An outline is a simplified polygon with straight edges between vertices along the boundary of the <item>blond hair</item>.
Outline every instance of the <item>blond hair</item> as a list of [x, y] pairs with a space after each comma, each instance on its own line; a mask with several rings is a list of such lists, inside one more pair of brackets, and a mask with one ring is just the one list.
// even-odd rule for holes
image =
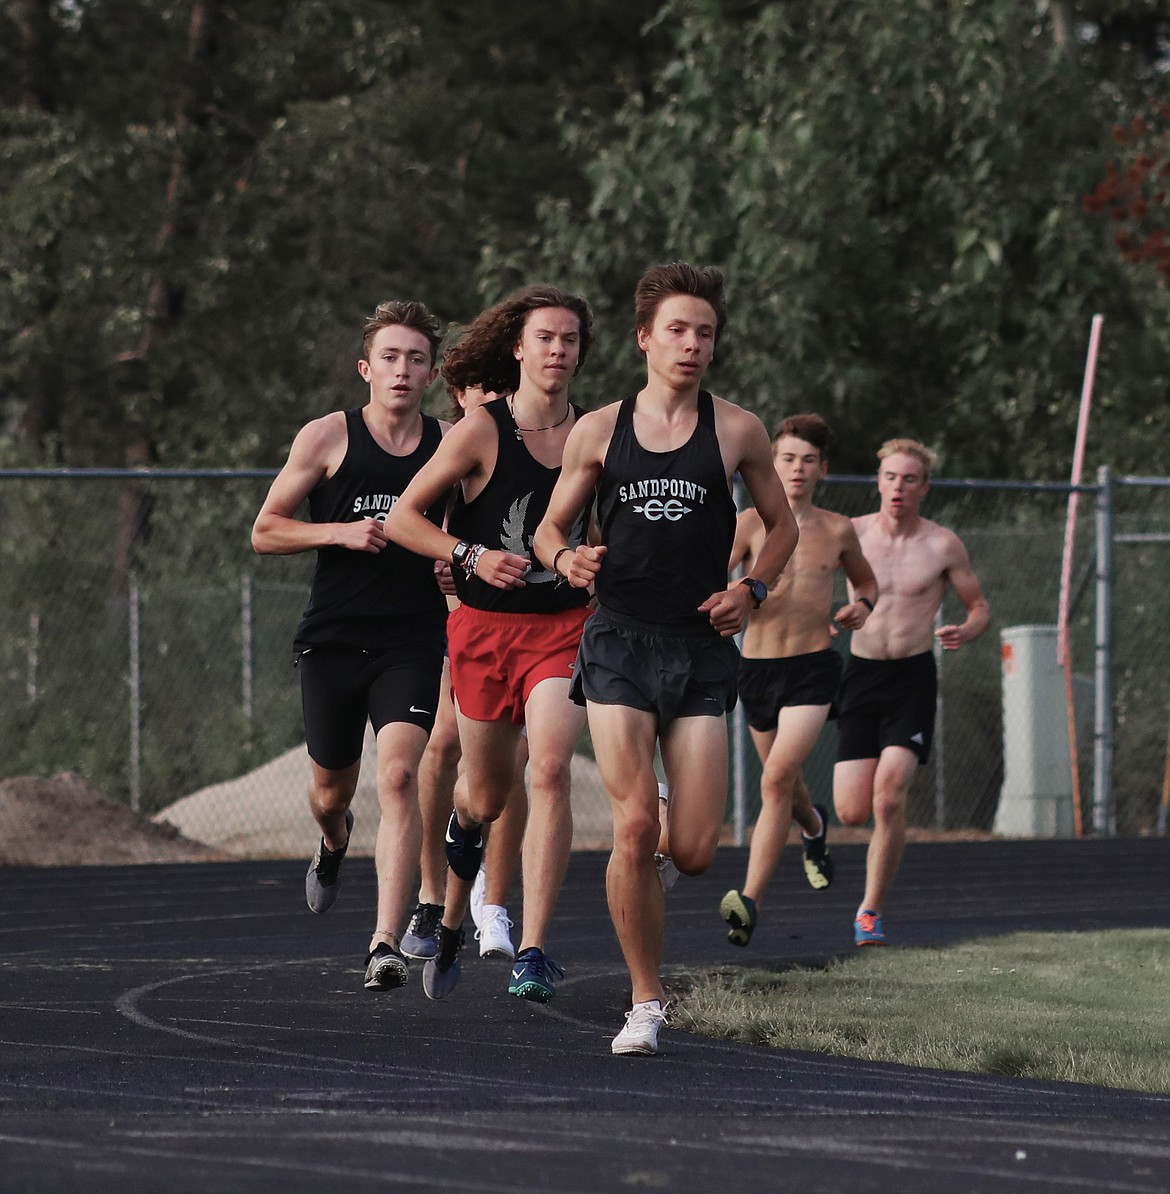
[[920, 442], [909, 438], [893, 438], [884, 442], [876, 453], [879, 463], [894, 454], [905, 454], [917, 459], [924, 467], [924, 480], [929, 480], [938, 462], [936, 454]]

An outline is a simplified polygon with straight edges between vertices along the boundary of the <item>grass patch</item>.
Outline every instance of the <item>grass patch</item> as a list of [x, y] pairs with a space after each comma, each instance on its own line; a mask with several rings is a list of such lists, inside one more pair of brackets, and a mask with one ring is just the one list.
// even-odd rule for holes
[[705, 1035], [778, 1047], [923, 1067], [1093, 1084], [1170, 1093], [1170, 1054], [1164, 1045], [1170, 1017], [1170, 930], [1128, 930], [1069, 934], [1023, 933], [936, 949], [869, 948], [820, 970], [720, 971], [693, 976], [672, 1009], [672, 1024]]

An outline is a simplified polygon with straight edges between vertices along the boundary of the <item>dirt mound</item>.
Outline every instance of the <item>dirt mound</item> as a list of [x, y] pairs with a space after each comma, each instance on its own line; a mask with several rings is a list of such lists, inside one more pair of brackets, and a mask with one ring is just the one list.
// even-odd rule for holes
[[217, 851], [183, 836], [172, 824], [157, 824], [126, 806], [112, 801], [75, 774], [63, 773], [50, 778], [23, 776], [0, 781], [0, 825], [5, 826], [0, 838], [0, 865], [74, 865], [210, 861], [224, 856]]

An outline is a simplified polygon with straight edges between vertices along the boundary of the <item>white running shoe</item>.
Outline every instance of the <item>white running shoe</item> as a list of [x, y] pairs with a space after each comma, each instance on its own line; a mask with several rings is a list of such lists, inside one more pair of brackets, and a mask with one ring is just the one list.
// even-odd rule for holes
[[512, 962], [517, 955], [510, 936], [510, 930], [513, 925], [507, 914], [507, 907], [485, 904], [482, 908], [480, 926], [475, 935], [480, 944], [480, 958], [500, 958]]
[[486, 887], [486, 875], [484, 869], [481, 865], [474, 882], [470, 897], [470, 911], [472, 919], [477, 929], [483, 924], [483, 911]]
[[613, 1040], [611, 1048], [614, 1055], [638, 1055], [649, 1056], [658, 1054], [658, 1033], [666, 1023], [669, 1004], [662, 1004], [658, 999], [634, 1004], [632, 1010], [626, 1014], [626, 1024]]
[[680, 877], [680, 873], [669, 855], [659, 853], [655, 853], [654, 857], [659, 879], [664, 892], [670, 891]]
[[669, 793], [668, 784], [660, 782], [658, 785], [658, 794], [660, 800], [668, 802], [669, 798]]

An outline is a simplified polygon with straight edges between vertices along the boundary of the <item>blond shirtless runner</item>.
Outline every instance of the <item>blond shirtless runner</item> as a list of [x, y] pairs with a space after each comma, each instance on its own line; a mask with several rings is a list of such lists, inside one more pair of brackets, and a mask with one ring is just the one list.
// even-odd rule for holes
[[[899, 865], [904, 847], [907, 796], [916, 768], [928, 759], [934, 725], [937, 677], [932, 647], [935, 636], [946, 650], [955, 650], [977, 637], [989, 624], [990, 611], [960, 538], [951, 531], [919, 515], [935, 459], [928, 449], [912, 439], [891, 439], [878, 450], [880, 511], [853, 519], [863, 553], [876, 574], [883, 599], [865, 626], [854, 634], [838, 700], [838, 752], [834, 778], [834, 803], [842, 824], [863, 826], [872, 814], [875, 823], [868, 851], [865, 894], [854, 922], [854, 940], [858, 946], [886, 944], [881, 911]], [[965, 621], [934, 630], [935, 618], [948, 583], [968, 611]]]
[[[762, 765], [760, 812], [752, 836], [744, 888], [729, 890], [720, 902], [720, 914], [729, 925], [728, 938], [733, 945], [747, 946], [756, 925], [758, 909], [795, 819], [803, 831], [805, 872], [815, 889], [828, 888], [834, 871], [826, 846], [827, 810], [812, 803], [801, 773], [827, 719], [841, 676], [841, 656], [830, 648], [834, 574], [842, 567], [851, 587], [851, 599], [832, 619], [843, 629], [855, 631], [864, 626], [878, 598], [876, 579], [863, 555], [851, 519], [813, 506], [814, 486], [827, 475], [830, 428], [817, 414], [803, 414], [787, 417], [773, 441], [773, 457], [800, 532], [797, 548], [766, 601], [749, 615], [739, 671], [738, 691]], [[760, 516], [753, 508], [738, 515], [729, 571], [745, 563], [750, 574], [766, 533]]]

